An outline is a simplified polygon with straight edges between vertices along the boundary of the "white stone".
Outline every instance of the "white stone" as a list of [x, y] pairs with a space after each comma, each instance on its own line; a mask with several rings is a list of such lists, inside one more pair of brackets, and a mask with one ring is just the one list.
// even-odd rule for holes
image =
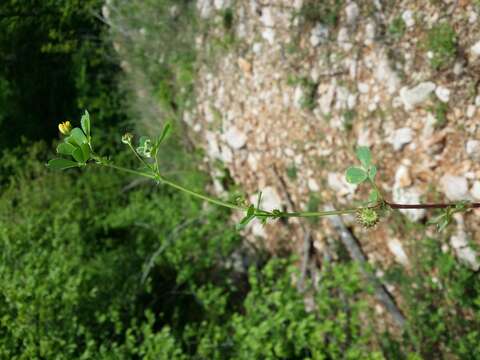
[[413, 16], [413, 12], [411, 10], [407, 10], [403, 12], [401, 17], [405, 23], [406, 27], [409, 28], [415, 25], [415, 21]]
[[359, 129], [357, 137], [357, 142], [358, 146], [366, 146], [370, 147], [371, 146], [373, 141], [372, 141], [370, 129], [367, 127], [363, 127]]
[[367, 45], [371, 45], [375, 39], [376, 31], [375, 23], [373, 22], [368, 22], [365, 28], [365, 44]]
[[369, 92], [369, 86], [368, 84], [363, 82], [359, 82], [357, 85], [358, 91], [363, 94], [365, 94]]
[[233, 153], [231, 149], [227, 146], [221, 146], [220, 149], [220, 160], [221, 160], [225, 163], [231, 163], [233, 160]]
[[323, 24], [319, 23], [311, 30], [310, 39], [310, 43], [312, 47], [315, 47], [323, 43], [327, 40], [329, 35], [329, 31], [328, 27], [324, 26]]
[[335, 96], [336, 90], [334, 83], [327, 88], [326, 92], [321, 95], [318, 99], [317, 101], [320, 108], [323, 114], [330, 114], [332, 109], [332, 103]]
[[376, 64], [375, 63], [374, 74], [376, 80], [384, 84], [389, 94], [393, 94], [397, 90], [400, 85], [400, 79], [395, 71], [391, 68], [390, 63], [386, 54], [382, 52], [378, 56], [378, 60]]
[[241, 131], [237, 128], [233, 126], [228, 129], [223, 136], [223, 138], [229, 146], [235, 150], [241, 149], [241, 148], [245, 146], [247, 139], [247, 137], [245, 133]]
[[412, 184], [412, 180], [410, 176], [409, 169], [408, 167], [402, 164], [397, 168], [397, 169], [395, 173], [395, 187], [400, 188], [404, 188], [408, 187]]
[[388, 240], [387, 245], [392, 254], [394, 255], [396, 260], [401, 264], [405, 266], [407, 266], [409, 263], [408, 257], [405, 252], [401, 243], [398, 239], [392, 239]]
[[480, 107], [480, 95], [478, 95], [477, 97], [476, 95], [475, 102], [475, 106]]
[[327, 176], [327, 182], [329, 187], [336, 192], [338, 196], [344, 196], [351, 195], [354, 193], [357, 186], [347, 183], [343, 174], [330, 172]]
[[347, 23], [350, 25], [354, 25], [355, 24], [359, 14], [359, 9], [358, 5], [354, 2], [352, 2], [346, 6], [345, 10]]
[[[262, 191], [262, 196], [260, 204], [261, 208], [267, 211], [271, 211], [275, 209], [282, 209], [282, 201], [278, 193], [275, 188], [271, 186], [266, 186]], [[256, 204], [258, 201], [258, 194], [251, 196], [250, 201], [252, 204]]]
[[314, 178], [309, 178], [307, 184], [310, 191], [314, 192], [318, 192], [320, 189], [320, 188], [317, 182]]
[[466, 142], [466, 147], [465, 145], [467, 155], [473, 159], [477, 161], [479, 161], [480, 159], [480, 141], [471, 139]]
[[[421, 194], [419, 190], [415, 187], [406, 188], [394, 187], [392, 193], [394, 202], [401, 204], [412, 204], [419, 203]], [[412, 221], [420, 221], [424, 217], [426, 213], [425, 209], [401, 209], [400, 212], [404, 214], [408, 218]]]
[[267, 28], [262, 31], [262, 36], [270, 45], [274, 44], [275, 38], [275, 33], [273, 29], [271, 28]]
[[406, 110], [411, 110], [417, 105], [427, 100], [432, 92], [435, 90], [436, 86], [433, 82], [423, 82], [414, 87], [410, 89], [403, 87], [400, 91], [400, 96]]
[[209, 17], [212, 14], [213, 8], [212, 4], [210, 0], [198, 0], [197, 3], [197, 8], [200, 15], [200, 17], [204, 19]]
[[258, 55], [259, 54], [261, 53], [262, 49], [262, 44], [258, 42], [257, 42], [253, 44], [252, 49], [253, 52]]
[[286, 148], [285, 147], [284, 152], [287, 157], [294, 157], [295, 155], [294, 149], [293, 151], [291, 148]]
[[247, 228], [248, 230], [250, 228], [252, 233], [255, 237], [266, 238], [267, 236], [264, 225], [260, 223], [257, 219], [255, 219], [249, 223], [249, 227], [248, 225]]
[[480, 41], [477, 42], [470, 48], [472, 55], [476, 57], [476, 56], [480, 56]]
[[347, 108], [348, 103], [348, 99], [350, 94], [349, 90], [346, 87], [342, 86], [338, 86], [336, 89], [336, 99], [335, 108], [339, 110]]
[[435, 125], [437, 121], [433, 114], [429, 113], [428, 113], [426, 117], [422, 119], [424, 124], [422, 132], [422, 138], [426, 141], [430, 140], [430, 138], [433, 134], [435, 130]]
[[297, 10], [301, 10], [303, 6], [303, 0], [294, 0], [293, 7]]
[[217, 10], [221, 10], [225, 8], [227, 8], [231, 6], [231, 0], [214, 0], [214, 5]]
[[302, 87], [300, 85], [295, 88], [294, 97], [294, 103], [297, 108], [301, 108], [302, 106], [302, 101], [304, 97], [304, 95]]
[[470, 24], [475, 24], [477, 22], [478, 18], [478, 17], [477, 13], [472, 11], [473, 12], [470, 12], [468, 20]]
[[477, 272], [480, 268], [480, 264], [478, 260], [477, 254], [469, 245], [468, 247], [458, 248], [460, 249], [455, 249], [456, 251], [457, 256], [468, 266], [473, 270]]
[[435, 93], [438, 99], [443, 102], [446, 103], [449, 101], [450, 94], [450, 90], [444, 87], [440, 86], [439, 86], [435, 89]]
[[405, 127], [406, 128], [402, 128], [394, 130], [391, 135], [387, 141], [391, 144], [392, 144], [394, 150], [397, 151], [401, 150], [404, 146], [412, 141], [413, 137], [413, 131], [411, 128]]
[[468, 105], [466, 113], [466, 116], [469, 118], [475, 117], [474, 116], [476, 112], [476, 107], [473, 105]]
[[337, 37], [337, 41], [342, 49], [346, 51], [350, 50], [352, 47], [352, 45], [350, 41], [350, 35], [349, 37], [348, 29], [344, 27], [343, 27], [339, 29]]
[[471, 190], [470, 191], [471, 195], [477, 200], [480, 200], [480, 180], [479, 182], [478, 180], [474, 182]]
[[357, 103], [357, 95], [355, 94], [349, 94], [347, 98], [347, 108], [351, 110], [354, 109]]
[[258, 167], [258, 157], [254, 154], [250, 152], [247, 157], [247, 162], [252, 171], [256, 171]]
[[207, 154], [210, 159], [220, 159], [220, 148], [215, 135], [213, 132], [207, 131], [205, 133], [205, 137], [207, 141], [207, 151], [206, 149]]
[[445, 174], [440, 180], [441, 189], [445, 194], [449, 200], [454, 201], [466, 200], [470, 200], [471, 198], [468, 191], [468, 184], [467, 179], [463, 176], [457, 176], [449, 174]]
[[468, 242], [467, 235], [465, 231], [464, 225], [463, 214], [455, 214], [454, 217], [457, 222], [457, 228], [455, 234], [450, 238], [450, 242], [458, 258], [465, 264], [475, 271], [480, 270], [480, 264], [476, 253], [471, 247]]
[[262, 11], [262, 14], [260, 20], [263, 25], [268, 27], [272, 27], [275, 25], [275, 21], [273, 16], [272, 9], [271, 7], [264, 7]]
[[456, 61], [453, 68], [453, 73], [458, 76], [462, 74], [464, 70], [464, 67], [461, 61]]

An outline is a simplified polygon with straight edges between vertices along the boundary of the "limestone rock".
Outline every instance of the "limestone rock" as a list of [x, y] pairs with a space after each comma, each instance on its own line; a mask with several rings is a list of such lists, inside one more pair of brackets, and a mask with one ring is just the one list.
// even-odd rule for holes
[[468, 191], [468, 184], [467, 179], [463, 176], [456, 176], [449, 174], [445, 174], [440, 181], [441, 188], [449, 200], [453, 201], [468, 200], [471, 198]]
[[406, 110], [410, 110], [419, 104], [427, 100], [431, 93], [435, 90], [436, 86], [434, 82], [423, 82], [414, 87], [409, 89], [404, 86], [400, 91], [400, 97], [404, 105]]
[[318, 23], [312, 30], [310, 36], [310, 43], [312, 47], [315, 47], [323, 43], [327, 40], [329, 35], [329, 31], [328, 27], [324, 26], [325, 25]]
[[478, 161], [480, 161], [480, 141], [471, 139], [467, 141], [466, 146], [466, 152], [469, 157], [473, 160]]
[[391, 135], [388, 139], [387, 141], [391, 144], [392, 144], [394, 150], [397, 151], [401, 150], [404, 146], [412, 141], [413, 137], [413, 131], [411, 128], [405, 127], [406, 128], [402, 128], [394, 130]]
[[443, 102], [446, 103], [448, 103], [450, 96], [450, 90], [444, 87], [440, 86], [439, 86], [435, 89], [435, 93], [438, 99]]
[[232, 149], [236, 150], [240, 149], [245, 146], [247, 138], [246, 134], [235, 127], [230, 127], [225, 133], [223, 137], [226, 142]]
[[480, 41], [477, 41], [470, 49], [470, 50], [473, 56], [477, 57], [480, 56]]
[[396, 260], [401, 264], [405, 266], [407, 266], [409, 263], [408, 257], [405, 252], [401, 243], [398, 239], [392, 239], [388, 240], [387, 245], [389, 249], [395, 257]]
[[[395, 184], [393, 191], [393, 202], [401, 204], [410, 204], [419, 203], [421, 194], [419, 190], [416, 187], [402, 188]], [[426, 213], [425, 209], [402, 209], [399, 211], [412, 221], [420, 221], [424, 217]]]

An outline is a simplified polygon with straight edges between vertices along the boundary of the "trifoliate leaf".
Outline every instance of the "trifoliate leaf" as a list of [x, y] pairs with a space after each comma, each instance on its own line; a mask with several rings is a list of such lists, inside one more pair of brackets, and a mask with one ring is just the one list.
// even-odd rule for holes
[[85, 114], [82, 116], [81, 121], [81, 126], [83, 130], [87, 137], [90, 137], [90, 129], [91, 131], [90, 124], [90, 119], [89, 114], [87, 110], [85, 110]]
[[368, 170], [368, 176], [371, 181], [374, 182], [376, 174], [377, 174], [377, 167], [374, 165], [372, 165]]
[[359, 146], [356, 151], [356, 155], [363, 167], [367, 169], [371, 164], [372, 157], [369, 148], [364, 146]]
[[69, 142], [72, 142], [70, 139], [71, 138], [75, 144], [79, 146], [84, 143], [88, 143], [87, 139], [83, 131], [79, 128], [74, 128], [71, 132], [70, 138], [69, 136]]
[[48, 162], [47, 166], [52, 169], [57, 170], [62, 170], [75, 167], [78, 167], [79, 165], [78, 163], [70, 160], [58, 158], [59, 159], [53, 159]]
[[79, 163], [85, 163], [86, 161], [84, 154], [81, 148], [79, 147], [78, 147], [73, 151], [72, 155], [75, 160]]
[[160, 136], [157, 140], [157, 144], [160, 145], [169, 135], [171, 131], [171, 124], [172, 123], [168, 122], [164, 125], [164, 127]]
[[73, 151], [77, 148], [75, 146], [69, 143], [65, 142], [58, 145], [56, 150], [58, 154], [67, 155], [72, 155]]
[[90, 158], [90, 146], [87, 144], [85, 143], [80, 146], [80, 147], [82, 151], [84, 160], [84, 162], [87, 162]]
[[366, 180], [367, 178], [367, 173], [363, 169], [355, 167], [351, 167], [347, 169], [346, 174], [346, 181], [351, 184], [359, 184]]

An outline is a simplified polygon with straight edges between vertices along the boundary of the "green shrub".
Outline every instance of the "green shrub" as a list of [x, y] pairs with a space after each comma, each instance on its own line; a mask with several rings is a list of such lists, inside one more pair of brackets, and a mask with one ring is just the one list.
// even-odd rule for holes
[[[238, 235], [224, 227], [227, 214], [203, 209], [201, 204], [170, 190], [143, 185], [124, 191], [127, 178], [111, 172], [97, 171], [60, 173], [49, 171], [39, 159], [47, 158], [47, 147], [37, 143], [27, 152], [26, 147], [5, 153], [1, 160], [0, 243], [2, 258], [0, 265], [1, 290], [0, 297], [0, 357], [13, 359], [50, 358], [98, 358], [97, 353], [105, 354], [105, 358], [117, 358], [119, 354], [135, 352], [155, 356], [156, 347], [167, 342], [173, 348], [176, 341], [172, 334], [178, 334], [185, 325], [202, 317], [193, 291], [203, 284], [226, 283], [231, 271], [224, 266], [225, 260], [238, 244]], [[146, 338], [144, 332], [156, 333]], [[128, 333], [130, 337], [131, 346], [126, 340]]]

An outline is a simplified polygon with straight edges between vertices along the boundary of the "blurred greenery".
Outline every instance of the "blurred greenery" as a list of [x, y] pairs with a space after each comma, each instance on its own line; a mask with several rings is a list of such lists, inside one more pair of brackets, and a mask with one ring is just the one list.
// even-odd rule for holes
[[0, 102], [0, 147], [10, 147], [19, 144], [21, 136], [34, 140], [54, 138], [57, 134], [56, 123], [75, 118], [82, 112], [86, 106], [97, 114], [97, 120], [106, 124], [122, 120], [119, 91], [111, 91], [114, 86], [114, 78], [118, 71], [116, 65], [108, 57], [110, 43], [102, 41], [105, 26], [92, 15], [98, 12], [103, 0], [70, 0], [66, 1], [50, 0], [5, 0], [0, 3]]
[[[389, 220], [408, 240], [411, 267], [390, 266], [381, 280], [395, 288], [408, 324], [404, 329], [391, 328], [388, 315], [375, 309], [374, 295], [355, 264], [337, 243], [335, 256], [310, 270], [314, 283], [306, 275], [302, 292], [295, 285], [300, 277], [297, 258], [270, 255], [242, 240], [229, 221], [230, 214], [165, 187], [105, 169], [92, 168], [57, 172], [46, 169], [45, 161], [53, 156], [60, 121], [70, 120], [76, 125], [85, 107], [91, 112], [97, 148], [102, 155], [115, 154], [115, 161], [126, 166], [135, 166], [118, 141], [126, 127], [155, 131], [167, 120], [173, 120], [177, 138], [171, 138], [162, 149], [161, 165], [167, 175], [192, 188], [204, 189], [210, 178], [198, 169], [202, 153], [184, 148], [181, 118], [194, 100], [196, 53], [192, 45], [197, 24], [193, 0], [106, 1], [115, 9], [104, 20], [115, 25], [109, 28], [99, 20], [103, 1], [57, 0], [4, 0], [0, 5], [0, 149], [0, 359], [399, 359], [480, 359], [480, 281], [477, 274], [456, 260], [445, 236], [430, 237], [422, 224], [407, 224], [402, 216]], [[311, 1], [315, 9], [332, 26], [336, 25], [342, 1], [333, 1], [334, 13]], [[222, 29], [231, 31], [234, 14], [230, 10], [220, 13]], [[310, 198], [309, 207], [318, 208], [318, 199]], [[294, 181], [297, 169], [289, 169], [289, 177]]]

